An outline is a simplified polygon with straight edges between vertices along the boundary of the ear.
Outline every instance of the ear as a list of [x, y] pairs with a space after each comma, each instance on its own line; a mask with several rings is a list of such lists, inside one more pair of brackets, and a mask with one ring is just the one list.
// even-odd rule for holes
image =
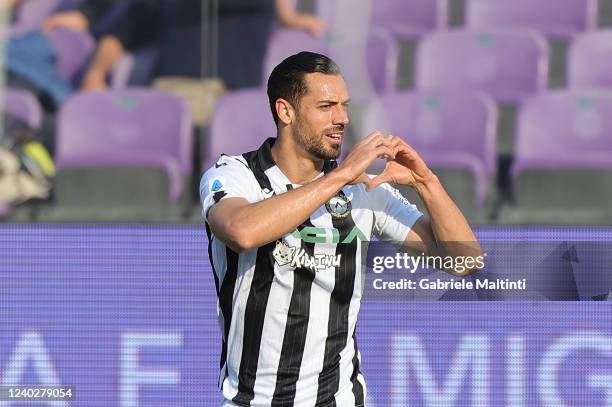
[[275, 105], [276, 110], [279, 121], [287, 125], [292, 124], [295, 119], [295, 113], [290, 103], [284, 99], [280, 98], [276, 100]]

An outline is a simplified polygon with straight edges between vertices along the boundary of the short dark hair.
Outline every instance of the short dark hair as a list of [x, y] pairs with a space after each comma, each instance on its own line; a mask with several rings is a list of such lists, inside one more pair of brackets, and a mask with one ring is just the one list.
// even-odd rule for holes
[[313, 73], [320, 73], [330, 75], [340, 75], [341, 73], [337, 64], [330, 58], [324, 55], [316, 53], [303, 51], [287, 58], [274, 68], [268, 80], [267, 91], [270, 106], [275, 123], [278, 124], [279, 119], [275, 108], [276, 100], [280, 98], [287, 100], [293, 106], [297, 109], [301, 98], [307, 93], [307, 85], [305, 79], [306, 74]]

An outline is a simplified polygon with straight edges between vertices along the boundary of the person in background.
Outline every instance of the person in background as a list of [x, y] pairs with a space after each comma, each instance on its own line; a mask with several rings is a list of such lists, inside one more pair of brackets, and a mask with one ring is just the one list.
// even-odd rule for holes
[[[61, 76], [57, 64], [58, 58], [57, 51], [49, 40], [47, 33], [57, 29], [61, 29], [82, 32], [92, 31], [110, 9], [112, 4], [98, 0], [89, 0], [83, 3], [81, 7], [77, 7], [77, 2], [73, 0], [66, 0], [47, 10], [52, 13], [44, 20], [22, 31], [11, 32], [7, 42], [6, 69], [6, 87], [27, 90], [36, 96], [44, 112], [41, 127], [38, 132], [38, 136], [49, 152], [53, 153], [54, 149], [55, 117], [55, 112], [74, 90], [73, 78], [69, 79]], [[10, 0], [7, 6], [14, 7], [25, 6], [26, 0]], [[86, 7], [99, 7], [99, 13], [88, 13]], [[82, 55], [84, 63], [88, 55]]]
[[[147, 44], [157, 44], [160, 51], [157, 69], [157, 75], [170, 76], [201, 77], [202, 71], [201, 43], [202, 32], [201, 1], [185, 0], [180, 2], [159, 0], [136, 0], [130, 4], [129, 9], [107, 34], [100, 39], [95, 55], [84, 76], [81, 89], [91, 91], [108, 89], [107, 76], [126, 51], [132, 51]], [[219, 75], [229, 89], [257, 86], [261, 85], [263, 60], [268, 40], [276, 20], [286, 27], [308, 31], [313, 36], [320, 37], [325, 29], [325, 23], [316, 16], [297, 12], [289, 0], [225, 0], [219, 3]], [[63, 23], [78, 24], [75, 17], [63, 16]], [[101, 3], [114, 3], [118, 0], [97, 0]], [[57, 24], [58, 19], [48, 24]]]

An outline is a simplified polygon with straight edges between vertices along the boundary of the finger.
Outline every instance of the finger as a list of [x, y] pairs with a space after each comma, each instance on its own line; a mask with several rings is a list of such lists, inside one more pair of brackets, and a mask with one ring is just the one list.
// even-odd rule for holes
[[369, 192], [380, 185], [384, 183], [387, 183], [392, 181], [391, 177], [384, 171], [381, 174], [375, 177], [368, 182], [366, 190], [367, 191]]
[[376, 146], [381, 143], [388, 144], [390, 139], [384, 134], [380, 132], [374, 132], [376, 133], [372, 133], [373, 137], [367, 139], [367, 143], [364, 144], [368, 145], [372, 145]]
[[377, 147], [377, 146], [381, 144], [382, 136], [383, 135], [377, 135], [377, 136], [369, 140], [363, 147], [366, 149], [373, 149]]
[[399, 136], [395, 136], [391, 135], [391, 144], [395, 147], [397, 147], [405, 143]]
[[395, 155], [397, 155], [397, 153], [399, 150], [399, 149], [403, 142], [403, 140], [397, 136], [391, 136], [391, 143], [390, 147], [394, 149]]
[[361, 141], [361, 143], [366, 144], [367, 144], [373, 139], [379, 136], [384, 135], [379, 131], [375, 131], [371, 133]]
[[369, 176], [364, 173], [362, 173], [359, 177], [352, 181], [350, 184], [354, 185], [363, 183], [364, 184], [367, 186], [369, 183], [371, 179]]
[[391, 138], [383, 135], [379, 135], [371, 140], [365, 148], [373, 151], [379, 156], [378, 152], [380, 151], [379, 148], [382, 147], [386, 148], [384, 153], [388, 157], [395, 157], [395, 152], [392, 146]]
[[411, 160], [417, 159], [419, 156], [417, 152], [410, 145], [406, 144], [402, 144], [397, 146], [396, 151], [397, 154], [400, 154], [405, 157]]
[[393, 137], [394, 136], [388, 135], [383, 135], [379, 140], [379, 144], [383, 144], [387, 146], [392, 147], [394, 142]]
[[416, 150], [409, 144], [404, 140], [400, 138], [401, 142], [397, 145], [400, 146], [405, 151], [409, 151], [413, 153], [416, 153]]
[[392, 148], [388, 146], [384, 145], [381, 144], [374, 149], [375, 156], [374, 159], [377, 158], [395, 159], [395, 149]]

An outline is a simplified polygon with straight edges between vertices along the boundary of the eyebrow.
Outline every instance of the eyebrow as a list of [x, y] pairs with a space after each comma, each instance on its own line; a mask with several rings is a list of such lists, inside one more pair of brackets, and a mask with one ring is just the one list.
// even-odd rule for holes
[[348, 99], [342, 102], [340, 102], [333, 100], [322, 100], [317, 103], [322, 104], [349, 104], [351, 101], [351, 99]]

